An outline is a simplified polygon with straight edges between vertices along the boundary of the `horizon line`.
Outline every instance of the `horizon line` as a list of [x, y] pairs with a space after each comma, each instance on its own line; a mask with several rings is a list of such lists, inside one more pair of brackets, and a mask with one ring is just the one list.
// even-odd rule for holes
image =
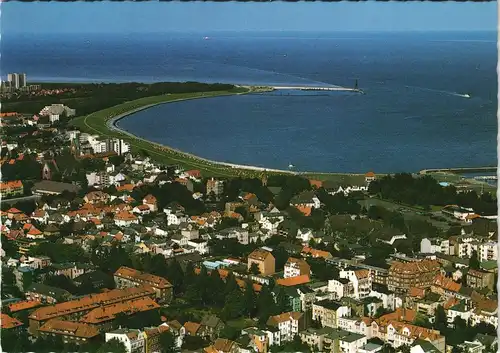
[[455, 32], [469, 33], [470, 32], [493, 32], [497, 33], [499, 29], [333, 29], [329, 30], [321, 29], [302, 30], [298, 29], [242, 29], [214, 29], [212, 30], [175, 30], [153, 31], [127, 32], [113, 31], [65, 32], [58, 31], [50, 32], [39, 32], [35, 33], [31, 32], [13, 31], [4, 31], [1, 36], [18, 35], [25, 35], [29, 34], [30, 36], [51, 35], [69, 35], [98, 34], [114, 34], [127, 36], [127, 35], [150, 34], [167, 34], [171, 33], [186, 34], [226, 33], [306, 33], [378, 33], [406, 33], [410, 32], [417, 33], [432, 33]]

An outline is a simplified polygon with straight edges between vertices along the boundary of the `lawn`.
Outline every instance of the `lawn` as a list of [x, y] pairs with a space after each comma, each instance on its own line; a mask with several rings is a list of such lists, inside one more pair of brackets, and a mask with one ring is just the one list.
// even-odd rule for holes
[[231, 320], [227, 322], [227, 325], [239, 330], [258, 325], [257, 324], [257, 322], [251, 319], [247, 318], [238, 318], [240, 319]]
[[[370, 199], [361, 200], [360, 203], [363, 207], [376, 205], [377, 206], [383, 207], [391, 211], [399, 211], [407, 220], [416, 219], [427, 221], [437, 227], [446, 231], [450, 227], [448, 223], [435, 220], [424, 214], [422, 209], [415, 207], [399, 204], [391, 201], [374, 198], [368, 198]], [[432, 206], [430, 211], [435, 212], [440, 211], [441, 207], [437, 206]]]

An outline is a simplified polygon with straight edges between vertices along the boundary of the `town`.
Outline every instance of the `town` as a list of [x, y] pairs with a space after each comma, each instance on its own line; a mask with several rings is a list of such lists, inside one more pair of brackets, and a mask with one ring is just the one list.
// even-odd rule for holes
[[1, 225], [2, 292], [1, 335], [2, 352], [106, 352], [141, 353], [166, 352], [239, 353], [296, 352], [367, 353], [383, 352], [424, 353], [496, 352], [498, 319], [497, 282], [497, 205], [495, 189], [484, 182], [441, 174], [376, 174], [372, 171], [343, 178], [262, 171], [229, 176], [209, 170], [188, 168], [182, 163], [163, 163], [155, 154], [136, 147], [131, 136], [109, 136], [79, 129], [72, 121], [86, 114], [62, 99], [80, 90], [76, 86], [50, 88], [34, 86], [32, 94], [11, 92], [26, 86], [26, 76], [12, 76], [7, 93], [17, 108], [25, 98], [32, 108], [43, 91], [43, 102], [53, 101], [32, 111], [5, 111], [1, 117], [2, 140]]

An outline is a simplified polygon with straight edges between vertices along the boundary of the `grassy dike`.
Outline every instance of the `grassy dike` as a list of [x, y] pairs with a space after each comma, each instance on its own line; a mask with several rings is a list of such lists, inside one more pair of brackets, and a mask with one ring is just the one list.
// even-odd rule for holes
[[[120, 138], [130, 143], [133, 152], [137, 153], [142, 150], [147, 152], [153, 160], [165, 164], [176, 164], [189, 169], [199, 169], [207, 176], [230, 177], [258, 177], [262, 176], [262, 171], [243, 167], [234, 167], [201, 158], [157, 143], [151, 142], [128, 133], [115, 129], [112, 125], [118, 120], [123, 117], [156, 105], [194, 99], [243, 94], [266, 90], [264, 88], [238, 87], [229, 91], [200, 92], [196, 93], [175, 94], [147, 97], [131, 101], [83, 116], [71, 119], [70, 124], [81, 131], [91, 134], [95, 134], [105, 137], [111, 137]], [[364, 176], [360, 174], [320, 173], [299, 173], [303, 176], [323, 180], [334, 180], [347, 183], [359, 182], [364, 180]], [[290, 174], [289, 171], [268, 170], [266, 174]]]

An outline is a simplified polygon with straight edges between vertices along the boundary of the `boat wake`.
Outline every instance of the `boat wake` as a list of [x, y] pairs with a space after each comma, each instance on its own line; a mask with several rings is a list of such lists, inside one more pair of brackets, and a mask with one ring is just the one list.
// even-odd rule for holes
[[446, 91], [433, 89], [415, 86], [404, 86], [407, 88], [413, 88], [421, 90], [439, 93], [454, 96], [464, 98], [470, 98], [470, 95], [468, 94], [463, 94], [455, 92]]

